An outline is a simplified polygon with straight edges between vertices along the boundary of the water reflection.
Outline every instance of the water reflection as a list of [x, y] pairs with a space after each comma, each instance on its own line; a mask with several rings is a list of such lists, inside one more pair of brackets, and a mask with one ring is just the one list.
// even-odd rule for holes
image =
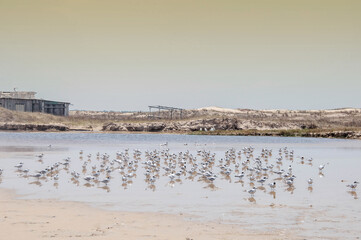
[[[345, 184], [340, 184], [341, 177], [348, 182], [358, 180], [360, 165], [355, 159], [359, 159], [359, 150], [352, 149], [345, 143], [346, 148], [331, 149], [326, 143], [321, 147], [307, 143], [307, 139], [295, 144], [284, 143], [264, 142], [242, 144], [238, 143], [222, 143], [224, 138], [204, 138], [211, 143], [198, 145], [189, 143], [187, 147], [173, 143], [164, 146], [143, 140], [134, 142], [131, 138], [158, 138], [162, 141], [169, 136], [137, 136], [118, 141], [119, 136], [106, 136], [115, 139], [112, 145], [72, 145], [72, 139], [67, 144], [67, 152], [56, 152], [56, 143], [52, 143], [51, 149], [38, 149], [37, 154], [44, 152], [44, 156], [40, 159], [34, 154], [15, 154], [4, 155], [7, 159], [2, 159], [0, 168], [5, 168], [4, 175], [0, 180], [3, 186], [17, 189], [21, 192], [29, 193], [34, 192], [34, 197], [55, 197], [80, 201], [113, 202], [117, 209], [126, 210], [123, 203], [127, 202], [127, 208], [143, 211], [175, 211], [174, 209], [186, 209], [189, 213], [203, 214], [210, 218], [216, 215], [218, 211], [229, 212], [236, 208], [240, 208], [239, 212], [246, 211], [256, 211], [272, 203], [286, 207], [311, 205], [334, 206], [342, 208], [354, 209], [359, 214], [356, 191], [345, 192]], [[285, 226], [289, 224], [285, 217], [276, 216], [279, 213], [272, 215]], [[252, 215], [253, 219], [246, 219], [251, 223], [265, 222], [262, 218]], [[13, 167], [20, 161], [24, 161], [24, 168], [31, 170], [25, 171]], [[317, 166], [330, 160], [329, 166], [319, 172]], [[298, 176], [290, 187], [286, 181], [293, 175]], [[310, 177], [314, 178], [316, 189], [306, 183]], [[110, 183], [106, 186], [100, 181], [110, 176]], [[254, 188], [258, 189], [251, 197], [247, 190]], [[348, 217], [359, 219], [359, 217], [348, 211]], [[40, 171], [46, 171], [38, 178], [32, 177]], [[270, 188], [269, 183], [277, 182], [274, 189]], [[83, 178], [90, 175], [89, 183]], [[60, 176], [58, 182], [54, 179], [57, 174]], [[181, 138], [184, 136], [171, 136], [170, 138]], [[243, 138], [232, 138], [232, 141], [237, 141]], [[91, 138], [99, 135], [90, 135], [85, 138]], [[332, 197], [337, 193], [337, 201]], [[301, 154], [306, 156], [300, 160]], [[64, 160], [71, 157], [69, 162]], [[85, 149], [79, 154], [81, 148]], [[311, 154], [314, 159], [310, 160]]]
[[274, 191], [272, 191], [268, 193], [273, 197], [271, 198], [276, 199], [276, 192]]
[[216, 191], [218, 189], [215, 184], [211, 183], [208, 183], [210, 184], [206, 184], [208, 185], [203, 188], [208, 189], [209, 189], [213, 191]]
[[295, 187], [294, 186], [290, 186], [286, 188], [286, 191], [292, 194], [294, 193]]
[[29, 183], [29, 184], [36, 185], [40, 187], [42, 186], [42, 183], [38, 180], [39, 181], [34, 181]]
[[153, 193], [156, 189], [156, 186], [152, 184], [150, 185], [149, 185], [145, 188], [148, 189], [149, 189], [153, 191]]
[[356, 191], [348, 191], [348, 193], [352, 196], [353, 196], [354, 199], [358, 199], [358, 196]]
[[101, 186], [103, 187], [99, 187], [97, 188], [102, 189], [109, 193], [110, 191], [110, 190], [109, 186]]

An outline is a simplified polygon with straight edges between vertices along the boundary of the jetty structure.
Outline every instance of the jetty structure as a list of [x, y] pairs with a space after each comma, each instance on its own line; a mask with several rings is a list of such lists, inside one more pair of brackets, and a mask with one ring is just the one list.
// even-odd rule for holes
[[14, 88], [14, 91], [0, 91], [0, 107], [2, 107], [11, 110], [25, 112], [39, 112], [51, 114], [59, 116], [69, 116], [69, 107], [70, 103], [50, 100], [39, 99], [35, 97], [36, 92], [28, 91], [16, 91]]

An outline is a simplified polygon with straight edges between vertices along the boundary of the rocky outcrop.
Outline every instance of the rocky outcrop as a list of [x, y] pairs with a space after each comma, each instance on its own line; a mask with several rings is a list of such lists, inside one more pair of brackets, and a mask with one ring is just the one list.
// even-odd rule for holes
[[105, 131], [121, 131], [140, 132], [158, 132], [162, 131], [166, 128], [166, 124], [162, 123], [123, 123], [117, 124], [113, 123], [109, 123], [104, 125], [102, 130]]
[[261, 130], [264, 129], [300, 129], [301, 127], [294, 124], [285, 124], [269, 122], [264, 122], [247, 120], [242, 121], [235, 118], [210, 118], [212, 119], [191, 120], [185, 121], [163, 122], [156, 122], [148, 123], [150, 122], [136, 123], [109, 123], [104, 125], [102, 131], [132, 131], [159, 132], [165, 132], [178, 131], [185, 132], [202, 131], [225, 130], [232, 130], [255, 129]]
[[0, 130], [23, 131], [68, 131], [69, 129], [68, 127], [63, 125], [43, 124], [31, 124], [11, 123], [3, 123], [1, 124], [0, 125]]
[[[268, 121], [267, 122], [251, 120], [241, 120], [234, 118], [212, 118], [210, 119], [192, 120], [184, 121], [152, 122], [124, 123], [109, 123], [104, 125], [102, 131], [115, 131], [138, 132], [182, 132], [187, 133], [200, 131], [207, 132], [217, 131], [213, 134], [224, 134], [226, 133], [221, 131], [230, 131], [231, 135], [241, 135], [264, 136], [290, 136], [309, 137], [332, 138], [338, 138], [361, 139], [361, 132], [353, 131], [320, 131], [315, 124], [301, 123], [274, 122]], [[232, 132], [232, 130], [249, 130], [245, 131]], [[315, 131], [303, 131], [308, 129]]]

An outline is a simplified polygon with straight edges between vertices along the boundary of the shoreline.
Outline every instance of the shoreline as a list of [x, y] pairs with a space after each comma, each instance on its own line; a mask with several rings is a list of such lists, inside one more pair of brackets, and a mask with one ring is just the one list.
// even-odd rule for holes
[[41, 239], [67, 239], [71, 238], [84, 239], [107, 239], [111, 240], [120, 239], [134, 240], [143, 239], [177, 239], [181, 240], [232, 239], [246, 240], [271, 239], [299, 239], [283, 231], [258, 232], [243, 229], [240, 225], [211, 222], [201, 222], [190, 220], [186, 220], [183, 214], [177, 215], [162, 213], [152, 213], [122, 212], [99, 209], [80, 202], [61, 201], [52, 199], [19, 199], [17, 194], [13, 190], [9, 189], [0, 188], [0, 203], [2, 207], [0, 210], [0, 230], [3, 236], [7, 236], [8, 240], [18, 240], [25, 239], [30, 240]]
[[275, 137], [292, 137], [319, 138], [338, 139], [361, 140], [361, 130], [344, 129], [346, 130], [336, 129], [332, 130], [322, 129], [318, 129], [313, 131], [305, 130], [286, 129], [280, 130], [227, 130], [205, 131], [169, 131], [165, 132], [159, 131], [160, 132], [142, 131], [106, 131], [98, 130], [94, 131], [79, 129], [81, 130], [76, 130], [72, 129], [64, 131], [50, 130], [22, 130], [0, 130], [0, 132], [8, 132], [31, 133], [44, 133], [42, 132], [51, 133], [83, 133], [110, 134], [153, 134], [176, 135], [193, 135], [216, 136], [252, 136]]

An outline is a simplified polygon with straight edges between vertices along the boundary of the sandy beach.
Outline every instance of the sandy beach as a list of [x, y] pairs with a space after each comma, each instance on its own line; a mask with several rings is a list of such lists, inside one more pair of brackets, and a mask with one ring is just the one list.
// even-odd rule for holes
[[298, 239], [285, 232], [268, 232], [264, 233], [244, 230], [239, 225], [223, 224], [219, 224], [215, 222], [200, 222], [186, 221], [183, 216], [179, 216], [156, 213], [132, 213], [100, 210], [81, 203], [71, 202], [62, 202], [54, 200], [30, 200], [18, 199], [16, 194], [11, 190], [0, 189], [0, 225], [1, 239], [13, 240], [54, 239], [105, 239], [109, 240], [116, 239], [178, 239], [182, 240], [191, 239], [197, 240], [208, 239]]

